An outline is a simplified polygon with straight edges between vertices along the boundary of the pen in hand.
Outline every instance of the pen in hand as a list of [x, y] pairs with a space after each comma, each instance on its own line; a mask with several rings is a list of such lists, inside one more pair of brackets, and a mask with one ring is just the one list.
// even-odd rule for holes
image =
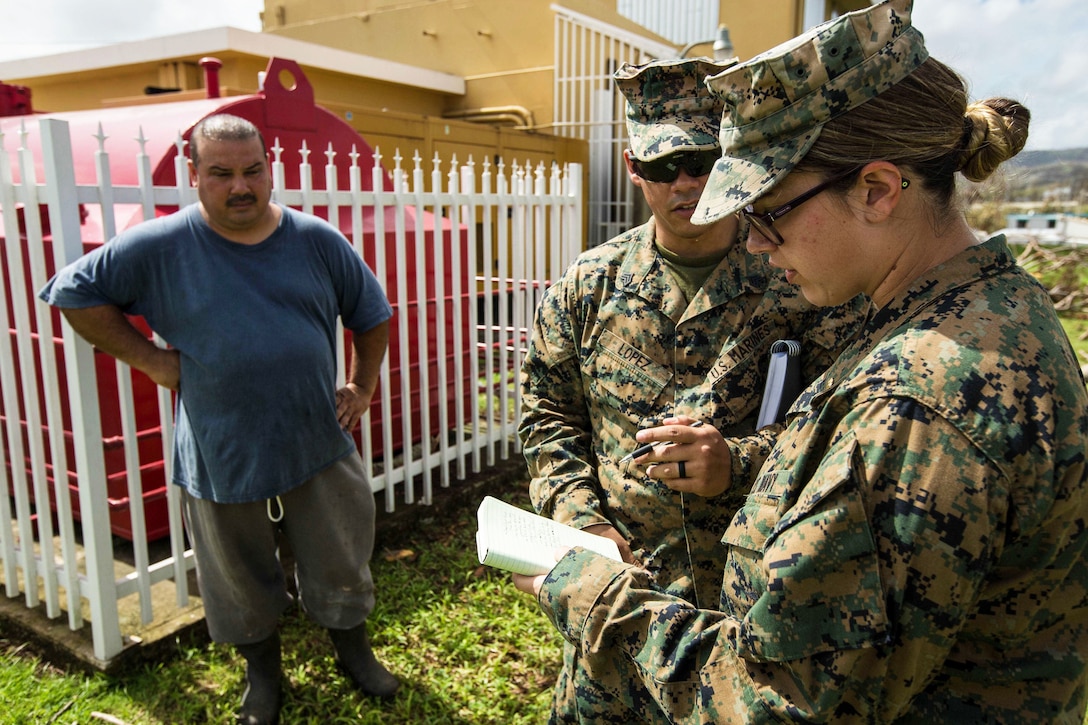
[[[655, 449], [656, 445], [668, 443], [672, 441], [656, 441], [654, 442], [645, 444], [640, 446], [630, 453], [621, 458], [619, 463], [625, 463], [648, 453]], [[691, 428], [703, 426], [703, 421], [699, 420], [689, 424]]]

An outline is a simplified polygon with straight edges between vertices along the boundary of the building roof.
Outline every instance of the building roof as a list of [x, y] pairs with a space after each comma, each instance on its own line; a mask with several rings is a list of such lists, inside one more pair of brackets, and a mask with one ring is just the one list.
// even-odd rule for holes
[[225, 26], [38, 57], [0, 62], [0, 78], [10, 83], [25, 84], [33, 80], [53, 76], [92, 72], [118, 67], [129, 67], [214, 54], [236, 53], [261, 57], [288, 57], [305, 66], [453, 95], [465, 95], [465, 82], [463, 77], [267, 33], [257, 33]]

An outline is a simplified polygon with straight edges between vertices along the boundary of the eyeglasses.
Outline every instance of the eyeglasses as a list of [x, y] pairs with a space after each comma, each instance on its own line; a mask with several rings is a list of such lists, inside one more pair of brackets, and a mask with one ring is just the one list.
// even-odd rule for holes
[[706, 151], [692, 151], [676, 152], [660, 158], [649, 161], [638, 160], [632, 156], [630, 158], [633, 170], [639, 176], [648, 181], [658, 183], [670, 183], [676, 181], [682, 168], [692, 178], [708, 175], [721, 154], [718, 150], [708, 150]]
[[[754, 211], [753, 205], [749, 205], [742, 210], [742, 214], [759, 233], [763, 237], [777, 246], [784, 244], [784, 240], [774, 226], [774, 222], [807, 201], [838, 182], [858, 173], [864, 167], [858, 166], [831, 177], [796, 197], [772, 210], [760, 213]], [[904, 179], [904, 189], [910, 182]]]

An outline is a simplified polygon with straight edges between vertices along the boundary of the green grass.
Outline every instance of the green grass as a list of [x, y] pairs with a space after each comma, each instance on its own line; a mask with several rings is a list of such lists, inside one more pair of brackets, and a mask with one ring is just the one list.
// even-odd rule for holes
[[1088, 250], [1082, 247], [1038, 247], [1028, 248], [1017, 246], [1012, 248], [1020, 264], [1052, 292], [1053, 299], [1062, 301], [1060, 314], [1062, 324], [1077, 354], [1078, 362], [1082, 365], [1088, 364], [1088, 297], [1084, 294], [1088, 287]]
[[1079, 361], [1081, 365], [1088, 364], [1088, 317], [1082, 318], [1062, 317], [1061, 322], [1071, 342], [1074, 349], [1077, 353]]
[[[282, 719], [284, 723], [358, 723], [420, 725], [448, 723], [534, 724], [546, 720], [554, 679], [561, 657], [561, 641], [532, 598], [515, 590], [508, 574], [480, 567], [476, 559], [474, 506], [463, 506], [446, 520], [433, 519], [390, 545], [407, 557], [376, 555], [372, 570], [379, 588], [377, 608], [370, 618], [372, 639], [380, 658], [403, 682], [396, 699], [386, 704], [357, 695], [336, 667], [326, 633], [299, 612], [287, 614], [282, 629], [286, 693]], [[175, 657], [159, 663], [134, 667], [120, 676], [62, 671], [16, 641], [0, 626], [0, 723], [230, 723], [243, 689], [244, 664], [231, 647], [212, 643], [177, 647]], [[519, 491], [506, 499], [526, 506], [523, 483]]]

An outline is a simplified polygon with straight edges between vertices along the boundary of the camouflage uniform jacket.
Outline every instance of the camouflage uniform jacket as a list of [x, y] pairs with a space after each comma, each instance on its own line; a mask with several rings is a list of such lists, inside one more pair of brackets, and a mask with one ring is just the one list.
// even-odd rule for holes
[[1088, 397], [1077, 363], [1046, 292], [1014, 262], [1001, 237], [957, 255], [876, 314], [863, 337], [795, 403], [783, 434], [723, 539], [730, 547], [719, 611], [703, 611], [656, 591], [644, 572], [578, 550], [567, 555], [548, 576], [539, 601], [563, 634], [609, 675], [608, 688], [655, 719], [679, 722], [1082, 723], [1088, 703], [1088, 468]]
[[[642, 467], [617, 463], [636, 446], [635, 432], [676, 414], [685, 414], [717, 427], [726, 437], [752, 434], [762, 396], [771, 343], [781, 338], [802, 339], [808, 382], [828, 366], [861, 326], [862, 301], [829, 312], [812, 306], [760, 257], [747, 254], [742, 243], [735, 243], [689, 305], [654, 246], [655, 224], [651, 221], [581, 255], [542, 299], [522, 376], [523, 407], [520, 431], [531, 475], [531, 495], [537, 511], [578, 528], [608, 522], [616, 527], [662, 588], [693, 599], [692, 569], [703, 606], [712, 606], [718, 599], [725, 550], [719, 539], [742, 500], [746, 485], [712, 499], [681, 495], [644, 475]], [[750, 481], [751, 462], [761, 463], [774, 439], [770, 430], [732, 444], [735, 481]]]

